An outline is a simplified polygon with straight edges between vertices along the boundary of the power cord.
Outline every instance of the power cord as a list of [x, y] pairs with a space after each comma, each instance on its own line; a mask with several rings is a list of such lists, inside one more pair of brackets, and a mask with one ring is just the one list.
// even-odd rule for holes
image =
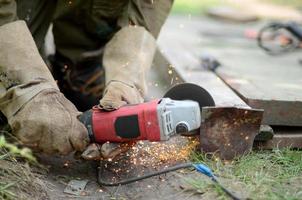
[[235, 195], [229, 190], [224, 187], [218, 180], [210, 168], [205, 165], [201, 163], [193, 164], [195, 163], [184, 163], [173, 166], [159, 171], [148, 173], [144, 175], [136, 177], [125, 179], [121, 181], [115, 182], [108, 182], [102, 179], [101, 177], [102, 177], [103, 170], [101, 167], [98, 171], [98, 175], [97, 179], [98, 183], [102, 186], [116, 186], [123, 185], [131, 183], [138, 181], [155, 176], [163, 174], [181, 169], [188, 168], [193, 168], [199, 172], [207, 176], [228, 195], [234, 200], [240, 200], [240, 198]]

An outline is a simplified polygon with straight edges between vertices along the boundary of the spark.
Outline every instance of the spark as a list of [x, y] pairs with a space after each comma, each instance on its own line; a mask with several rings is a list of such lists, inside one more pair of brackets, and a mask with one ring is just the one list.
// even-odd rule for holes
[[[104, 163], [105, 168], [116, 176], [115, 180], [120, 179], [120, 177], [128, 176], [139, 176], [149, 172], [150, 171], [158, 170], [169, 167], [181, 162], [189, 160], [191, 153], [195, 150], [199, 143], [198, 138], [182, 138], [182, 140], [178, 138], [171, 138], [169, 142], [150, 142], [140, 141], [136, 143], [136, 145], [130, 147], [129, 151], [121, 154], [116, 162]], [[165, 181], [164, 179], [160, 181]]]
[[174, 80], [173, 76], [170, 83], [170, 85], [173, 85]]
[[66, 162], [62, 165], [66, 168], [68, 168], [70, 166], [70, 162], [68, 161], [64, 161]]

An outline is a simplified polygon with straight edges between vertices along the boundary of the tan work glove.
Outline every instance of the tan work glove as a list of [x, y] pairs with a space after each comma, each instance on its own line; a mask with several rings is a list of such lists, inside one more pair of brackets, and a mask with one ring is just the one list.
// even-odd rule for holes
[[[105, 70], [106, 86], [103, 95], [103, 97], [100, 101], [100, 106], [104, 109], [109, 111], [117, 109], [124, 105], [142, 103], [144, 99], [143, 98], [147, 91], [146, 76], [151, 66], [155, 52], [156, 47], [156, 43], [154, 38], [145, 28], [137, 26], [130, 26], [122, 28], [119, 32], [118, 31], [106, 46], [103, 57], [103, 65]], [[106, 143], [102, 145], [92, 144], [83, 152], [82, 157], [86, 159], [98, 159], [100, 156], [104, 158], [114, 158], [119, 154], [128, 150], [133, 144]]]
[[122, 153], [127, 152], [135, 143], [136, 142], [124, 143], [112, 143], [108, 142], [103, 144], [102, 145], [94, 143], [89, 145], [82, 154], [81, 157], [87, 160], [93, 160], [110, 159], [112, 160]]
[[100, 106], [107, 110], [111, 110], [116, 109], [126, 104], [134, 104], [143, 102], [143, 98], [147, 91], [146, 76], [152, 64], [153, 59], [156, 47], [156, 43], [154, 38], [145, 28], [137, 26], [130, 26], [122, 28], [119, 32], [118, 31], [108, 43], [105, 48], [103, 58], [103, 65], [105, 70], [106, 86], [103, 97], [100, 101]]
[[88, 145], [88, 136], [87, 131], [83, 124], [77, 118], [79, 113], [72, 103], [67, 100], [60, 92], [56, 84], [47, 67], [40, 56], [32, 37], [24, 21], [17, 21], [1, 26], [0, 27], [0, 109], [7, 118], [14, 134], [22, 142], [26, 145], [30, 146], [47, 153], [54, 153], [67, 154], [74, 150], [82, 151]]

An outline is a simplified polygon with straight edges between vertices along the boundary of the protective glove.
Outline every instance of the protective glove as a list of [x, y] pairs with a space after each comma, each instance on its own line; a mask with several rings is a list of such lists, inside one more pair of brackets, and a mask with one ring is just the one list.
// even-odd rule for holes
[[145, 28], [137, 26], [129, 26], [123, 28], [115, 34], [105, 47], [103, 58], [103, 65], [105, 70], [106, 86], [103, 97], [100, 101], [100, 105], [103, 109], [110, 110], [117, 109], [126, 104], [131, 104], [142, 103], [144, 95], [147, 93], [146, 76], [152, 64], [153, 59], [156, 47], [156, 43], [154, 38]]
[[126, 143], [112, 143], [108, 142], [103, 144], [102, 145], [94, 143], [89, 145], [82, 154], [81, 157], [87, 160], [93, 160], [110, 159], [112, 160], [122, 153], [127, 152], [135, 143], [136, 142]]
[[60, 92], [56, 84], [47, 67], [40, 56], [32, 37], [24, 21], [17, 21], [1, 26], [0, 28], [0, 110], [6, 117], [14, 135], [24, 144], [32, 147], [47, 153], [54, 153], [67, 154], [74, 150], [82, 151], [88, 145], [88, 136], [86, 128], [76, 117], [80, 114], [76, 109]]
[[121, 81], [113, 80], [107, 86], [104, 92], [104, 97], [101, 99], [100, 104], [103, 109], [108, 110], [108, 111], [117, 109], [124, 105], [129, 104], [133, 104], [142, 103], [144, 100], [141, 95], [141, 94], [138, 90], [134, 85], [130, 85]]

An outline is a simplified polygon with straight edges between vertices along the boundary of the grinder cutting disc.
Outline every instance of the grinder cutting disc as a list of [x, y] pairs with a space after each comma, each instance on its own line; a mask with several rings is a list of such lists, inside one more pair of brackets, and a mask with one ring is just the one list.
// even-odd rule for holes
[[199, 103], [200, 109], [202, 109], [202, 107], [209, 106], [215, 106], [215, 103], [210, 93], [203, 88], [195, 84], [189, 83], [182, 83], [184, 84], [179, 84], [171, 88], [164, 96], [170, 98], [174, 100], [191, 100], [195, 101]]

